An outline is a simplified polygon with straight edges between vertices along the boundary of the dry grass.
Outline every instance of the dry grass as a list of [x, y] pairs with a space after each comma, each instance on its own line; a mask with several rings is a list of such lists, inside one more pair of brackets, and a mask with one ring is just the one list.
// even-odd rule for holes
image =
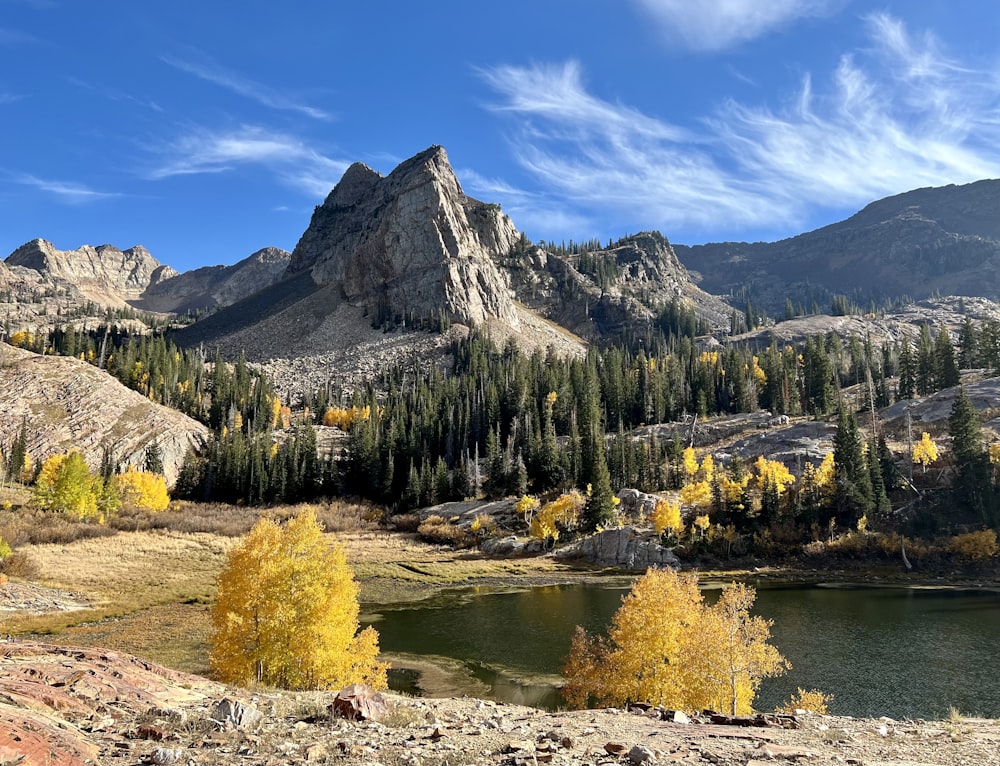
[[[209, 623], [208, 607], [215, 595], [215, 584], [229, 550], [236, 542], [233, 532], [249, 529], [262, 511], [232, 506], [184, 505], [154, 517], [131, 518], [132, 531], [109, 529], [112, 536], [81, 538], [66, 542], [24, 543], [18, 550], [37, 564], [37, 583], [70, 591], [93, 604], [91, 609], [3, 617], [0, 632], [46, 634], [46, 641], [101, 646], [137, 654], [176, 669], [207, 674]], [[322, 522], [343, 543], [360, 584], [363, 603], [394, 603], [422, 599], [443, 588], [479, 583], [503, 586], [566, 581], [570, 568], [547, 559], [490, 560], [473, 551], [455, 551], [420, 541], [416, 534], [388, 533], [376, 525], [377, 508], [335, 502], [315, 506]], [[280, 519], [295, 514], [300, 507], [283, 507], [263, 511]]]

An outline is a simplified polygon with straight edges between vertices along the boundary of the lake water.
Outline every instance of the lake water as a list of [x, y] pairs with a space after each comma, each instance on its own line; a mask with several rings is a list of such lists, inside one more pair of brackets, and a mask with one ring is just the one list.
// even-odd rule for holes
[[[755, 612], [773, 621], [772, 642], [794, 666], [784, 677], [765, 680], [754, 706], [766, 711], [787, 700], [797, 687], [817, 688], [835, 696], [830, 711], [842, 715], [905, 718], [942, 718], [953, 707], [964, 713], [1000, 718], [1000, 592], [985, 590], [827, 586], [786, 586], [752, 583], [759, 588]], [[421, 668], [425, 683], [441, 685], [450, 693], [461, 693], [550, 708], [560, 705], [558, 672], [577, 624], [591, 632], [604, 631], [628, 586], [619, 587], [565, 585], [502, 593], [472, 589], [450, 592], [413, 607], [383, 610], [370, 618], [380, 634], [382, 653], [400, 656], [403, 665]], [[404, 689], [415, 680], [412, 671], [392, 674], [393, 686]]]

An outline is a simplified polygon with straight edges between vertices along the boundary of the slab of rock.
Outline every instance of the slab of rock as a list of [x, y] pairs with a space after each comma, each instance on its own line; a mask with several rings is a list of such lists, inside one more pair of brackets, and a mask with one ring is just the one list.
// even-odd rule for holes
[[634, 570], [644, 570], [650, 567], [665, 566], [677, 567], [680, 562], [672, 550], [660, 544], [659, 539], [652, 531], [627, 526], [608, 530], [593, 534], [556, 551], [554, 555], [561, 558], [582, 559], [599, 565]]

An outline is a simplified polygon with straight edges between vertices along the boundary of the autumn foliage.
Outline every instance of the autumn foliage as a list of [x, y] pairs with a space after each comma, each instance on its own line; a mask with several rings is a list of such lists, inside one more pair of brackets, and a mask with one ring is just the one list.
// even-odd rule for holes
[[162, 474], [140, 471], [130, 467], [125, 472], [114, 477], [114, 482], [120, 498], [123, 505], [147, 512], [157, 512], [165, 510], [169, 505], [170, 499], [167, 489], [165, 479]]
[[358, 633], [358, 588], [341, 546], [325, 539], [314, 510], [307, 510], [282, 526], [269, 519], [261, 519], [242, 542], [231, 551], [220, 577], [217, 601], [212, 608], [211, 667], [218, 677], [227, 682], [244, 685], [256, 683], [288, 689], [336, 689], [352, 683], [366, 683], [378, 689], [387, 688], [386, 665], [378, 661], [378, 634], [371, 626]]
[[703, 603], [696, 576], [654, 569], [638, 579], [614, 616], [607, 638], [589, 636], [578, 627], [562, 671], [567, 681], [562, 693], [571, 706], [584, 707], [590, 703], [609, 706], [641, 701], [686, 710], [715, 709], [738, 715], [750, 713], [761, 678], [782, 674], [789, 664], [769, 642], [771, 622], [749, 614], [756, 595], [751, 587], [737, 583], [726, 587], [713, 607]]

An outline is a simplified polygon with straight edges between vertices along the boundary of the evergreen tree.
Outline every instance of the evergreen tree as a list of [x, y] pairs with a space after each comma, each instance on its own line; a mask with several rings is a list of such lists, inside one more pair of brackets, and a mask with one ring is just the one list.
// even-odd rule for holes
[[150, 442], [145, 451], [144, 460], [144, 470], [149, 473], [156, 474], [163, 474], [164, 470], [161, 451], [157, 441]]
[[935, 376], [938, 389], [949, 388], [960, 384], [960, 373], [949, 334], [946, 328], [942, 326], [935, 341]]
[[904, 337], [902, 341], [902, 345], [899, 354], [899, 370], [898, 399], [902, 400], [907, 399], [912, 399], [916, 393], [916, 362], [913, 354], [913, 350], [908, 339]]
[[978, 414], [962, 387], [955, 400], [949, 418], [949, 431], [952, 441], [952, 450], [957, 471], [953, 487], [953, 494], [958, 504], [976, 514], [984, 524], [997, 524], [997, 498], [992, 486], [990, 466], [988, 456], [984, 449]]
[[834, 502], [838, 517], [843, 521], [851, 524], [862, 516], [870, 512], [873, 508], [871, 479], [868, 464], [863, 454], [862, 443], [854, 415], [843, 403], [838, 412], [837, 429], [834, 440], [834, 455], [836, 484]]

